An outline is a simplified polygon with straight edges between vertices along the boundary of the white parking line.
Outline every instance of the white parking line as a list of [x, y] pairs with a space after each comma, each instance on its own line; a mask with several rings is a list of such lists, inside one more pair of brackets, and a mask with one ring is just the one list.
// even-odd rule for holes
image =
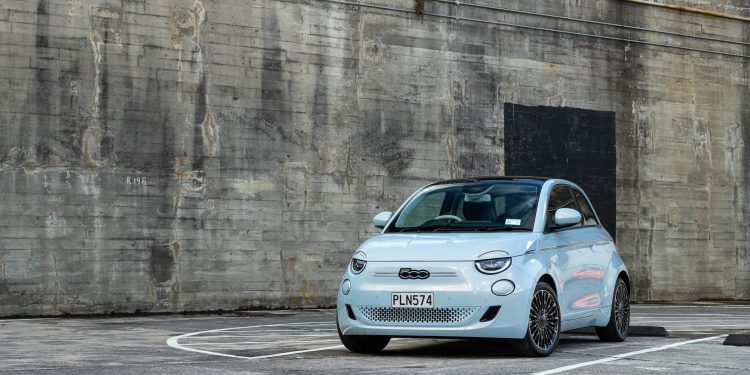
[[331, 325], [336, 324], [331, 322], [300, 322], [296, 323], [285, 323], [249, 326], [218, 329], [194, 332], [168, 338], [166, 342], [170, 347], [186, 351], [224, 357], [233, 358], [254, 360], [255, 359], [262, 359], [283, 356], [312, 352], [342, 348], [343, 345], [330, 346], [310, 349], [256, 356], [242, 356], [216, 352], [187, 347], [179, 343], [179, 340], [190, 337], [208, 333], [224, 332], [238, 330], [238, 331], [255, 328], [272, 327], [305, 326], [310, 326]]
[[703, 304], [701, 305], [672, 305], [650, 304], [634, 304], [630, 306], [635, 310], [643, 310], [656, 309], [660, 310], [665, 309], [695, 309], [718, 308], [725, 308], [746, 309], [750, 309], [750, 305], [722, 305], [718, 304], [708, 305]]
[[[655, 323], [659, 323], [664, 326], [668, 329], [673, 326], [688, 326], [695, 327], [699, 326], [710, 327], [745, 327], [750, 326], [750, 318], [746, 321], [741, 321], [736, 323], [742, 323], [744, 324], [728, 323], [729, 324], [721, 323], [698, 323], [694, 320], [676, 321], [645, 321], [648, 323], [652, 322]], [[643, 321], [638, 321], [639, 324], [644, 323]]]
[[246, 359], [263, 359], [276, 357], [292, 355], [312, 352], [328, 350], [334, 349], [345, 348], [340, 344], [338, 345], [325, 347], [310, 349], [279, 353], [274, 354], [257, 356], [251, 357], [243, 357]]
[[728, 335], [719, 335], [710, 337], [692, 340], [684, 341], [652, 348], [620, 354], [605, 358], [561, 367], [545, 371], [535, 373], [534, 375], [543, 375], [554, 374], [603, 363], [615, 361], [620, 359], [634, 356], [642, 354], [664, 350], [693, 343], [713, 340], [725, 337]]
[[[678, 317], [737, 317], [750, 316], [750, 315], [746, 315], [723, 313], [704, 313], [696, 314], [681, 313]], [[671, 318], [675, 317], [675, 314], [661, 313], [649, 313], [647, 317], [638, 317], [641, 319], [653, 317], [658, 317]]]
[[[200, 346], [205, 347], [209, 346], [220, 347], [234, 346], [245, 347], [250, 344], [279, 344], [277, 343], [270, 343], [267, 341], [239, 341], [235, 342], [200, 342], [188, 344], [181, 344], [187, 346]], [[314, 340], [297, 340], [293, 342], [296, 344], [308, 344], [337, 342], [341, 341], [337, 338], [336, 339]]]
[[[266, 335], [264, 331], [263, 334], [249, 335], [246, 334], [242, 335], [201, 335], [193, 338], [206, 339], [217, 339], [234, 338], [232, 339], [241, 338], [261, 338], [266, 337], [271, 335]], [[299, 335], [293, 335], [293, 337], [327, 337], [336, 336], [335, 334], [331, 335], [332, 334], [322, 334], [318, 335], [314, 334], [301, 334]], [[273, 335], [277, 337], [280, 335]]]

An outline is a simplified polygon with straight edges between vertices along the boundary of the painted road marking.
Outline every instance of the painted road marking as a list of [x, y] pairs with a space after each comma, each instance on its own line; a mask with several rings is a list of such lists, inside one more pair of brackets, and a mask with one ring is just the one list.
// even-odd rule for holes
[[312, 349], [303, 350], [287, 352], [265, 355], [250, 357], [243, 357], [246, 359], [263, 359], [276, 357], [292, 355], [312, 352], [328, 350], [334, 349], [345, 348], [340, 344], [338, 345], [325, 347]]
[[661, 310], [667, 308], [677, 308], [681, 309], [686, 308], [696, 308], [694, 309], [703, 308], [723, 308], [746, 309], [750, 309], [750, 305], [723, 305], [719, 304], [711, 305], [702, 304], [684, 305], [667, 305], [653, 304], [649, 305], [639, 304], [634, 304], [630, 306], [638, 309], [656, 309]]
[[[199, 342], [187, 344], [179, 344], [185, 346], [204, 346], [202, 345], [211, 346], [226, 346], [239, 345], [241, 346], [249, 344], [274, 344], [278, 342], [270, 343], [267, 341], [236, 341], [234, 342]], [[341, 341], [337, 338], [333, 339], [313, 340], [297, 340], [289, 341], [296, 344], [300, 344], [322, 342], [328, 342], [332, 341], [334, 342]]]
[[[740, 317], [747, 316], [749, 315], [730, 314], [726, 313], [696, 314], [686, 314], [682, 313], [684, 314], [679, 314], [679, 317], [686, 317], [690, 316], [695, 317]], [[643, 319], [656, 318], [656, 317], [675, 318], [675, 314], [650, 313], [648, 317], [643, 317]]]
[[[303, 327], [333, 325], [336, 323], [323, 321], [325, 322], [308, 322], [286, 323], [260, 325], [217, 329], [189, 333], [171, 337], [166, 340], [167, 345], [173, 348], [186, 351], [210, 355], [232, 358], [251, 360], [270, 358], [284, 356], [334, 349], [343, 348], [343, 345], [328, 346], [324, 347], [271, 354], [267, 355], [253, 356], [243, 356], [216, 352], [194, 348], [186, 346], [191, 344], [180, 344], [179, 340], [207, 333], [216, 333], [236, 331], [243, 332], [258, 332], [256, 331], [245, 331], [249, 329], [271, 327], [294, 327], [299, 326]], [[297, 343], [299, 340], [295, 340]]]
[[624, 358], [626, 358], [642, 354], [664, 350], [689, 344], [700, 342], [713, 340], [725, 337], [728, 335], [718, 335], [699, 339], [684, 341], [652, 348], [620, 354], [605, 358], [561, 367], [545, 371], [535, 373], [534, 375], [546, 375], [559, 373], [593, 365], [615, 361]]

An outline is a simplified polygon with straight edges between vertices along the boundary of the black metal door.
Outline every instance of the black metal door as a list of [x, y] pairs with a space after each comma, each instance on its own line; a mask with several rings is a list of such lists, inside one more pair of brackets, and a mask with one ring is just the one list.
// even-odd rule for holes
[[582, 187], [591, 201], [603, 225], [614, 238], [616, 234], [616, 186], [615, 113], [574, 108], [538, 106], [528, 106], [506, 103], [504, 110], [505, 119], [504, 130], [505, 160], [505, 175], [529, 175], [568, 179]]

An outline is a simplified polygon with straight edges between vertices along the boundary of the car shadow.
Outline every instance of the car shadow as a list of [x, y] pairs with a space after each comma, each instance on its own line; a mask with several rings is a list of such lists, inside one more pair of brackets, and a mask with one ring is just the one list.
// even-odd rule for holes
[[[420, 339], [416, 340], [406, 339], [393, 340], [379, 356], [402, 356], [425, 357], [456, 358], [496, 358], [501, 357], [520, 358], [524, 357], [515, 350], [515, 341], [487, 339]], [[600, 342], [596, 336], [589, 337], [577, 335], [572, 336], [562, 334], [557, 350], [563, 349], [567, 346], [585, 343], [596, 344]]]

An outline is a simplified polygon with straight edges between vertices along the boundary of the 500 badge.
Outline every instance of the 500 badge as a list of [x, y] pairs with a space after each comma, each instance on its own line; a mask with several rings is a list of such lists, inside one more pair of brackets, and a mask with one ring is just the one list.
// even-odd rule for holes
[[402, 279], [427, 279], [430, 275], [429, 271], [425, 270], [414, 270], [410, 268], [401, 268], [399, 271], [399, 277]]

